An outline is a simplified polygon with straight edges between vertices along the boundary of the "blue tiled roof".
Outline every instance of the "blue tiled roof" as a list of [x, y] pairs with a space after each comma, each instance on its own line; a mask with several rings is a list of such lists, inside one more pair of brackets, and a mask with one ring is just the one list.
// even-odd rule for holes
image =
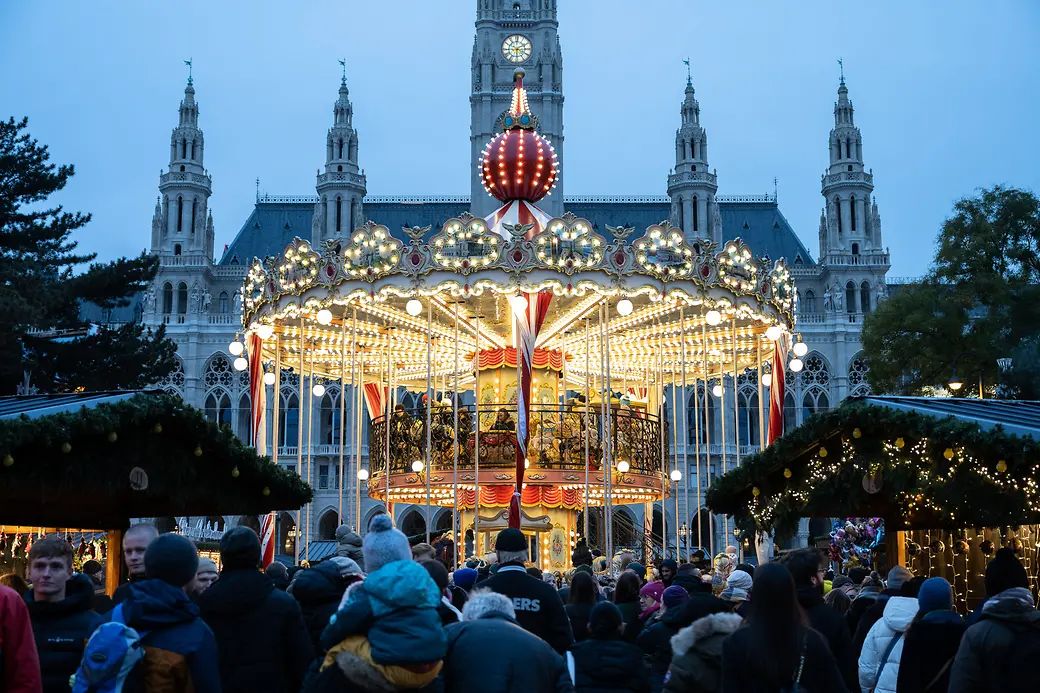
[[974, 422], [983, 430], [991, 430], [999, 425], [1007, 433], [1040, 440], [1040, 401], [1018, 400], [979, 399], [955, 397], [947, 398], [900, 396], [870, 396], [863, 399], [869, 404], [878, 405], [896, 409], [913, 411], [920, 414], [938, 418], [953, 417], [959, 420]]
[[[279, 254], [294, 237], [310, 238], [314, 203], [306, 198], [269, 198], [258, 201], [253, 211], [220, 260], [221, 265], [247, 264], [253, 258]], [[740, 237], [746, 241], [757, 255], [777, 259], [784, 256], [793, 265], [799, 257], [803, 266], [814, 265], [811, 255], [780, 211], [776, 202], [752, 199], [738, 201], [724, 200], [719, 203], [725, 239]], [[446, 220], [469, 210], [468, 197], [444, 198], [374, 198], [364, 202], [365, 216], [388, 227], [392, 233], [402, 238], [400, 231], [403, 226], [431, 226], [436, 233]], [[669, 217], [670, 201], [659, 197], [602, 199], [577, 197], [565, 201], [566, 210], [591, 221], [599, 232], [609, 237], [605, 226], [632, 226], [638, 232]]]
[[101, 404], [111, 404], [141, 394], [162, 394], [161, 392], [144, 390], [128, 390], [126, 391], [106, 391], [7, 396], [0, 397], [0, 420], [17, 418], [24, 415], [29, 418], [36, 418], [69, 411], [77, 411], [84, 408], [91, 409]]

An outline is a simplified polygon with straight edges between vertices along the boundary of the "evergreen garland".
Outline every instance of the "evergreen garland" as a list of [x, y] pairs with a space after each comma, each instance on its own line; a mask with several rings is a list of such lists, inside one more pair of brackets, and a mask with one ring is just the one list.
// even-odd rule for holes
[[[278, 508], [298, 508], [312, 498], [312, 489], [297, 476], [255, 453], [228, 430], [207, 420], [201, 411], [170, 395], [142, 393], [121, 401], [36, 418], [22, 417], [0, 421], [0, 522], [103, 529], [123, 527], [131, 517], [230, 514], [256, 514]], [[148, 477], [147, 489], [133, 490], [130, 476], [135, 466], [144, 470]]]
[[976, 424], [951, 417], [939, 418], [851, 400], [836, 409], [813, 416], [801, 426], [778, 439], [765, 450], [745, 459], [743, 465], [714, 481], [705, 501], [714, 513], [734, 515], [742, 528], [781, 532], [793, 531], [802, 517], [876, 516], [884, 518], [889, 530], [1012, 526], [1040, 521], [1040, 445], [1035, 440], [1007, 434], [1000, 426], [985, 431]]

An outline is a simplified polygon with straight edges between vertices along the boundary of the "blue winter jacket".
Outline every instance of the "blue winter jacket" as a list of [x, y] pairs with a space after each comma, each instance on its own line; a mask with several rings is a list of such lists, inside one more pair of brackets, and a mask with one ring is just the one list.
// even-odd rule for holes
[[200, 617], [198, 608], [182, 590], [154, 578], [130, 584], [130, 595], [123, 602], [123, 621], [141, 634], [146, 654], [143, 663], [143, 682], [145, 691], [191, 691], [195, 693], [221, 693], [217, 647], [213, 632]]
[[414, 664], [438, 661], [445, 656], [447, 645], [437, 608], [440, 602], [441, 593], [426, 570], [415, 561], [392, 561], [368, 575], [364, 582], [354, 587], [347, 602], [330, 620], [330, 625], [322, 632], [321, 643], [325, 651], [352, 635], [366, 635], [371, 647], [372, 659], [379, 664]]

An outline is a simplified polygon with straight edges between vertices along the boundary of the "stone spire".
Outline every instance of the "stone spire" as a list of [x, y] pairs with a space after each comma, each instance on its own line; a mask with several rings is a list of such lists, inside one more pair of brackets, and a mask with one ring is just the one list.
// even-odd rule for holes
[[707, 133], [700, 123], [700, 106], [696, 98], [691, 76], [688, 72], [684, 98], [681, 107], [681, 124], [676, 133], [676, 160], [674, 170], [668, 177], [668, 193], [672, 201], [672, 224], [681, 228], [688, 238], [710, 238], [721, 241], [716, 199], [717, 181], [716, 173], [709, 171]]
[[340, 60], [344, 69], [338, 93], [333, 109], [333, 123], [327, 134], [325, 171], [318, 174], [316, 188], [319, 198], [316, 204], [312, 225], [312, 242], [315, 246], [328, 239], [344, 236], [363, 223], [362, 200], [366, 193], [366, 179], [358, 164], [358, 136], [352, 125], [353, 111], [346, 82], [345, 61]]
[[208, 202], [212, 189], [212, 181], [204, 167], [204, 137], [199, 125], [199, 111], [193, 79], [189, 76], [179, 108], [178, 124], [171, 132], [169, 165], [166, 172], [160, 174], [159, 233], [153, 217], [153, 252], [174, 255], [202, 255], [212, 261], [214, 237], [206, 225]]

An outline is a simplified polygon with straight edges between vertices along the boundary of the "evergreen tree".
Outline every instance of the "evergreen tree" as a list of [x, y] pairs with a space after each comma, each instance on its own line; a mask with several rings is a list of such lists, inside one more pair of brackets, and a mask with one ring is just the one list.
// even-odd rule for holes
[[[922, 282], [901, 289], [866, 318], [862, 338], [874, 392], [917, 394], [930, 387], [945, 386], [955, 374], [966, 384], [960, 394], [977, 394], [980, 377], [986, 390], [1000, 383], [1024, 398], [1040, 398], [1040, 363], [1036, 358], [1040, 342], [1040, 200], [1031, 192], [998, 186], [955, 203], [953, 216], [945, 221], [939, 235], [934, 263]], [[1014, 359], [1011, 373], [1002, 373], [996, 360], [1007, 357]]]
[[26, 380], [40, 392], [137, 388], [156, 382], [175, 367], [175, 344], [165, 337], [164, 327], [154, 331], [136, 323], [114, 329], [89, 325], [79, 316], [82, 303], [91, 302], [104, 309], [127, 307], [134, 295], [148, 287], [158, 268], [157, 258], [147, 255], [104, 263], [94, 263], [95, 255], [79, 253], [71, 234], [87, 225], [91, 215], [64, 211], [63, 206], [47, 206], [48, 197], [63, 188], [74, 173], [74, 166], [51, 164], [48, 148], [29, 136], [27, 119], [17, 120], [0, 121], [0, 393], [13, 394], [18, 384]]

